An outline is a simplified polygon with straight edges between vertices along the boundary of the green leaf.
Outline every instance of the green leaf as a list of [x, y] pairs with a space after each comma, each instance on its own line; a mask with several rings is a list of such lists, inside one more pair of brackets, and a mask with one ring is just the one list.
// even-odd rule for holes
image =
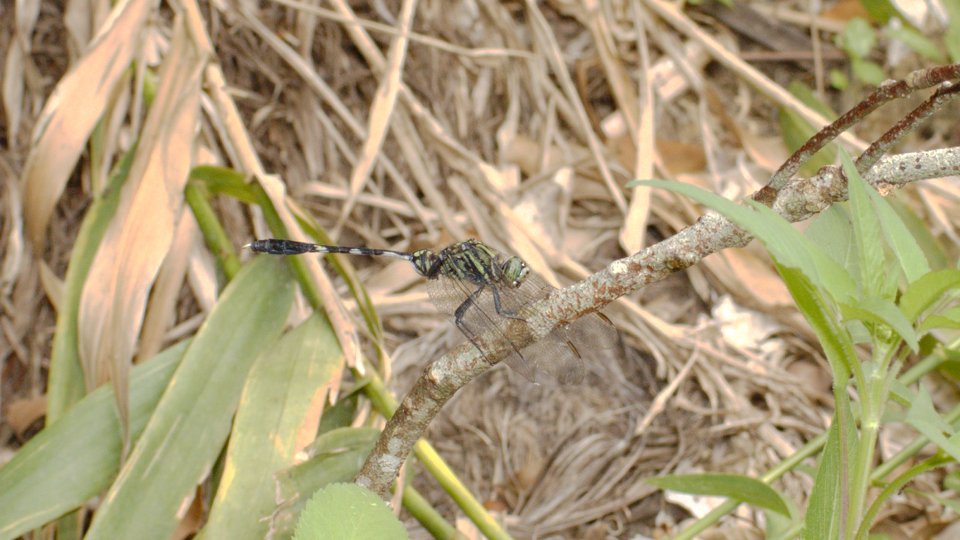
[[895, 39], [901, 41], [918, 54], [928, 59], [937, 63], [942, 63], [946, 62], [946, 57], [938, 45], [912, 28], [904, 26], [886, 29], [886, 33], [889, 38]]
[[840, 35], [841, 47], [851, 56], [854, 61], [864, 58], [869, 55], [876, 42], [876, 33], [867, 21], [861, 18], [857, 17], [852, 19], [845, 25], [843, 30]]
[[355, 477], [380, 434], [379, 430], [372, 428], [358, 428], [346, 427], [333, 430], [318, 437], [305, 451], [311, 457], [306, 461], [277, 473], [275, 492], [280, 503], [270, 521], [271, 537], [287, 537], [294, 526], [296, 517], [302, 510], [309, 496], [327, 485], [338, 482], [349, 482]]
[[86, 538], [168, 538], [176, 528], [183, 505], [193, 497], [196, 485], [205, 478], [223, 449], [248, 371], [258, 355], [272, 345], [285, 323], [293, 298], [292, 282], [282, 260], [259, 256], [244, 268], [229, 285], [194, 339], [116, 482], [112, 486], [94, 517]]
[[[120, 467], [122, 441], [112, 386], [105, 385], [86, 396], [57, 421], [46, 427], [22, 447], [7, 464], [0, 468], [0, 538], [15, 538], [85, 504], [90, 499], [107, 488]], [[189, 342], [185, 341], [167, 349], [146, 362], [132, 367], [130, 385], [130, 436], [133, 441], [137, 440], [179, 363]]]
[[778, 269], [797, 306], [815, 333], [831, 367], [836, 385], [848, 379], [850, 369], [850, 363], [856, 361], [853, 344], [848, 333], [843, 330], [824, 296], [801, 271], [777, 265]]
[[854, 319], [877, 325], [881, 325], [891, 329], [898, 334], [911, 349], [914, 353], [919, 350], [919, 337], [909, 321], [898, 307], [889, 300], [871, 297], [862, 299], [858, 305], [841, 304], [841, 312], [844, 318], [848, 320]]
[[327, 540], [394, 539], [405, 539], [409, 537], [401, 522], [396, 518], [384, 502], [374, 492], [353, 484], [340, 483], [331, 485], [314, 495], [308, 502], [297, 525], [293, 540], [310, 540], [320, 538]]
[[935, 329], [960, 329], [960, 308], [953, 308], [945, 311], [941, 314], [928, 316], [919, 327], [918, 331], [925, 333]]
[[906, 223], [900, 218], [900, 214], [895, 210], [888, 200], [880, 195], [876, 190], [871, 188], [867, 192], [870, 197], [886, 240], [887, 245], [891, 248], [894, 255], [908, 282], [913, 281], [930, 272], [931, 268], [927, 257], [916, 236], [912, 234]]
[[240, 201], [250, 204], [257, 204], [259, 201], [251, 185], [243, 174], [231, 168], [206, 165], [193, 167], [190, 173], [191, 180], [199, 182], [211, 193], [228, 195]]
[[234, 424], [226, 459], [225, 469], [229, 474], [229, 481], [222, 482], [212, 505], [210, 517], [202, 533], [203, 538], [265, 537], [269, 524], [268, 520], [275, 507], [275, 473], [296, 463], [296, 455], [303, 443], [315, 434], [317, 415], [325, 402], [332, 378], [339, 378], [343, 360], [342, 352], [325, 316], [315, 314], [297, 328], [287, 334], [271, 349], [260, 356], [254, 364], [247, 379]]
[[[911, 403], [905, 421], [913, 427], [948, 454], [955, 460], [960, 461], [960, 441], [949, 423], [938, 414], [933, 405], [929, 392], [922, 386]], [[945, 437], [944, 433], [953, 434], [950, 438]]]
[[840, 537], [840, 528], [839, 519], [841, 511], [841, 499], [842, 495], [840, 483], [841, 465], [840, 422], [835, 419], [828, 432], [827, 442], [821, 454], [805, 516], [805, 524], [802, 537], [806, 540], [832, 540]]
[[848, 154], [841, 150], [840, 155], [844, 172], [848, 179], [848, 188], [852, 223], [855, 234], [860, 272], [860, 294], [865, 297], [892, 298], [895, 291], [884, 290], [884, 277], [885, 261], [880, 224], [868, 193], [872, 188], [862, 180]]
[[942, 4], [947, 12], [948, 26], [944, 36], [944, 40], [949, 57], [951, 62], [960, 62], [960, 0], [943, 0]]
[[905, 316], [911, 321], [916, 321], [922, 313], [936, 302], [944, 298], [947, 291], [960, 287], [960, 270], [948, 269], [925, 274], [909, 284], [901, 297], [899, 304]]
[[846, 90], [849, 86], [849, 80], [845, 73], [838, 69], [834, 68], [829, 71], [829, 80], [832, 87], [838, 90]]
[[725, 497], [790, 517], [788, 506], [783, 497], [773, 488], [761, 481], [750, 477], [740, 475], [707, 473], [707, 474], [673, 475], [650, 478], [646, 482], [662, 489], [692, 494], [718, 496]]
[[894, 17], [899, 17], [899, 13], [890, 0], [860, 0], [860, 4], [868, 14], [871, 20], [875, 21], [880, 25], [886, 25], [889, 20]]
[[886, 76], [881, 66], [871, 61], [859, 59], [853, 59], [851, 63], [852, 71], [856, 78], [865, 83], [876, 86], [880, 85], [886, 78]]
[[794, 229], [792, 225], [768, 208], [758, 203], [748, 201], [749, 206], [742, 206], [695, 186], [681, 183], [652, 180], [638, 181], [637, 184], [666, 189], [682, 194], [714, 209], [759, 239], [771, 253], [778, 263], [786, 267], [799, 268], [813, 283], [827, 291], [836, 299], [840, 301], [855, 297], [856, 287], [851, 276], [821, 249]]
[[846, 204], [838, 203], [830, 206], [814, 218], [803, 233], [813, 244], [819, 247], [829, 256], [844, 268], [850, 276], [860, 275], [859, 262], [850, 216]]

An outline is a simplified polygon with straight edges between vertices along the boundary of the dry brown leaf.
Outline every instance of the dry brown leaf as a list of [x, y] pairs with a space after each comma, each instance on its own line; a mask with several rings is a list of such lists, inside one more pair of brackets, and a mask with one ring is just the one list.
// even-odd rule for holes
[[176, 220], [183, 208], [183, 190], [192, 163], [193, 145], [198, 119], [202, 68], [207, 57], [206, 51], [198, 49], [181, 21], [175, 27], [171, 49], [159, 72], [157, 98], [150, 109], [130, 172], [128, 183], [124, 185], [119, 206], [93, 262], [81, 298], [79, 312], [79, 348], [88, 388], [96, 387], [109, 377], [113, 382], [122, 419], [126, 422], [127, 374], [141, 327], [148, 293], [171, 244]]
[[23, 172], [25, 225], [35, 253], [41, 253], [45, 242], [44, 234], [54, 208], [80, 155], [86, 147], [88, 138], [101, 116], [117, 83], [129, 67], [137, 51], [147, 17], [152, 11], [153, 2], [129, 0], [117, 6], [108, 26], [103, 28], [86, 54], [60, 82], [48, 100], [36, 124], [32, 145]]

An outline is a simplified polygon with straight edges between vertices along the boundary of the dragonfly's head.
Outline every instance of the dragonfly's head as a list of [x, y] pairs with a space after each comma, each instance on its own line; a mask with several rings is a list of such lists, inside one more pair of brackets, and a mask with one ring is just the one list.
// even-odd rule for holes
[[430, 250], [424, 249], [413, 252], [412, 257], [412, 261], [417, 272], [421, 275], [429, 279], [434, 278], [439, 270], [439, 258], [437, 254]]
[[529, 272], [529, 268], [525, 262], [518, 256], [512, 256], [505, 261], [501, 266], [502, 274], [505, 281], [513, 288], [518, 288], [523, 282]]

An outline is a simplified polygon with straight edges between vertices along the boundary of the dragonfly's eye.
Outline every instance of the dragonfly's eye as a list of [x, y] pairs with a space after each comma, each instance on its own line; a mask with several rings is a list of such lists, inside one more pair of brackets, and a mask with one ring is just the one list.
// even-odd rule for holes
[[520, 258], [516, 256], [513, 256], [503, 263], [502, 268], [504, 279], [514, 288], [519, 287], [525, 279], [529, 271], [529, 269], [525, 262]]

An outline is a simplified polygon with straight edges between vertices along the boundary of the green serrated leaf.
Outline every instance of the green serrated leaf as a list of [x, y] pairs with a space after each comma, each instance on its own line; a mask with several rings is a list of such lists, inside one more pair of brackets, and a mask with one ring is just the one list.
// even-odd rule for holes
[[307, 503], [297, 525], [293, 540], [310, 540], [321, 538], [328, 540], [393, 539], [401, 540], [409, 537], [401, 522], [396, 518], [384, 502], [374, 492], [353, 484], [342, 483], [330, 485], [314, 495]]
[[657, 477], [648, 479], [647, 483], [663, 489], [693, 494], [726, 497], [790, 517], [790, 512], [784, 498], [774, 489], [760, 480], [742, 475], [706, 473], [706, 474], [674, 475]]

